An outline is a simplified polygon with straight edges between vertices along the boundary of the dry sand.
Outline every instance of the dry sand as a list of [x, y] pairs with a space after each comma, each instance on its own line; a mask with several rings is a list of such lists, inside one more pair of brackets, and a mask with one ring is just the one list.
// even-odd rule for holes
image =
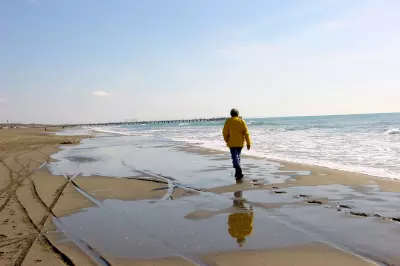
[[[127, 200], [156, 199], [165, 196], [167, 184], [161, 181], [153, 182], [135, 179], [100, 177], [77, 177], [72, 181], [62, 176], [53, 176], [44, 168], [37, 170], [42, 164], [50, 161], [50, 155], [57, 151], [60, 144], [77, 144], [83, 137], [78, 136], [68, 137], [50, 134], [42, 129], [0, 129], [0, 265], [97, 265], [80, 249], [71, 243], [61, 243], [57, 240], [65, 238], [56, 228], [52, 219], [77, 212], [95, 204], [76, 190], [76, 185], [98, 200], [113, 199]], [[269, 250], [234, 252], [202, 255], [202, 260], [212, 265], [369, 265], [369, 263], [353, 255], [323, 244], [310, 245]], [[399, 184], [371, 178], [367, 181], [356, 175], [326, 169], [305, 167], [313, 173], [308, 176], [301, 176], [283, 186], [323, 184], [327, 182], [361, 186], [372, 180], [388, 191], [399, 191]], [[109, 258], [112, 265], [191, 265], [188, 261], [178, 258], [167, 258], [158, 260], [140, 261]], [[239, 184], [226, 187], [209, 190], [218, 193], [237, 190]], [[172, 197], [190, 196], [191, 192], [176, 188]], [[285, 170], [299, 169], [300, 166], [287, 164]], [[271, 186], [259, 186], [254, 189], [267, 189]], [[325, 174], [324, 179], [319, 175], [321, 171]]]
[[[50, 185], [45, 189], [36, 187], [34, 180], [40, 176], [39, 172], [35, 172], [42, 164], [50, 160], [49, 155], [57, 151], [60, 144], [65, 143], [79, 143], [81, 137], [61, 137], [46, 133], [41, 129], [2, 129], [0, 133], [0, 178], [0, 244], [0, 265], [65, 265], [63, 255], [56, 247], [51, 244], [43, 234], [51, 222], [51, 218], [56, 204], [62, 193], [61, 187], [67, 182], [56, 177], [47, 179], [45, 183]], [[38, 191], [42, 194], [43, 198], [39, 196]]]

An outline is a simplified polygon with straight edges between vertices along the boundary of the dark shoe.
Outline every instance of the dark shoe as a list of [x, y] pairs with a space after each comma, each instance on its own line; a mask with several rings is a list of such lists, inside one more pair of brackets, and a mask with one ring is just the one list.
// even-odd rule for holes
[[243, 179], [244, 175], [236, 177], [235, 176], [236, 181], [241, 181]]
[[235, 176], [236, 180], [242, 179], [244, 176], [242, 172], [242, 169], [239, 167], [235, 168], [236, 172], [235, 170]]

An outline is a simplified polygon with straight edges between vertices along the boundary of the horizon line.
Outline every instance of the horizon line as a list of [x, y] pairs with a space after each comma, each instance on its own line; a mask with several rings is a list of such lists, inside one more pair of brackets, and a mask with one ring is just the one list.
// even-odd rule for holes
[[[117, 123], [122, 124], [146, 122], [169, 121], [183, 121], [194, 120], [209, 119], [207, 120], [214, 119], [222, 119], [229, 118], [229, 116], [223, 117], [225, 116], [213, 116], [215, 117], [203, 118], [192, 118], [170, 119], [159, 119], [142, 120], [136, 119], [136, 121], [129, 121], [131, 122], [123, 121], [119, 121], [97, 122], [73, 123], [37, 123], [33, 122], [29, 123], [13, 122], [8, 121], [8, 123], [0, 123], [0, 125], [35, 125], [52, 126], [75, 125], [81, 125], [94, 124], [92, 125], [101, 124], [115, 124]], [[300, 115], [278, 116], [244, 116], [245, 119], [266, 119], [271, 118], [269, 119], [280, 118], [289, 118], [312, 117], [328, 117], [339, 116], [362, 115], [368, 115], [391, 114], [400, 114], [400, 112], [375, 112], [373, 113], [352, 113], [334, 114], [312, 115]]]

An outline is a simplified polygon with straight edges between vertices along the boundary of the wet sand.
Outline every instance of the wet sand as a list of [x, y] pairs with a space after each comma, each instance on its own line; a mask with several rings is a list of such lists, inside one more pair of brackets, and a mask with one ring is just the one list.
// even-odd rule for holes
[[[163, 180], [160, 180], [153, 177], [143, 176], [116, 178], [97, 176], [92, 176], [86, 177], [78, 177], [74, 179], [74, 182], [82, 189], [99, 201], [103, 201], [107, 199], [113, 199], [129, 201], [135, 200], [158, 199], [163, 198], [168, 190], [168, 183]], [[193, 195], [197, 193], [180, 188], [176, 188], [171, 195], [171, 197], [176, 198], [183, 196]]]
[[332, 247], [328, 245], [320, 243], [312, 243], [307, 245], [279, 248], [277, 249], [231, 252], [213, 254], [204, 256], [206, 262], [210, 265], [219, 265], [223, 266], [234, 265], [243, 265], [247, 264], [254, 265], [296, 265], [300, 266], [313, 265], [324, 265], [328, 266], [343, 265], [375, 265], [375, 263], [368, 261]]
[[[322, 168], [286, 163], [275, 175], [284, 177], [285, 182], [267, 182], [262, 178], [247, 178], [241, 183], [206, 189], [192, 190], [161, 176], [143, 173], [139, 175], [119, 177], [68, 175], [60, 176], [52, 175], [43, 164], [51, 162], [50, 155], [58, 151], [61, 144], [77, 144], [84, 136], [56, 136], [41, 129], [0, 130], [0, 264], [8, 265], [123, 265], [266, 265], [337, 265], [369, 265], [374, 264], [361, 256], [396, 265], [400, 260], [388, 247], [398, 245], [394, 240], [397, 234], [381, 243], [381, 249], [376, 252], [370, 247], [376, 244], [369, 238], [362, 238], [374, 227], [378, 236], [387, 235], [386, 227], [380, 227], [378, 222], [386, 222], [388, 227], [395, 229], [398, 224], [392, 213], [395, 206], [378, 205], [380, 212], [370, 211], [368, 203], [397, 204], [394, 200], [400, 190], [400, 182]], [[341, 230], [323, 239], [324, 243], [318, 242], [320, 230], [318, 223], [331, 230]], [[341, 234], [367, 242], [371, 246], [360, 246], [340, 236]], [[84, 164], [94, 163], [94, 158], [75, 157], [69, 159]], [[196, 152], [212, 156], [221, 154], [191, 147], [187, 152]], [[340, 246], [344, 251], [326, 243], [345, 243]], [[355, 217], [368, 223], [360, 223], [350, 217]], [[212, 168], [208, 172], [213, 173], [222, 169]], [[388, 248], [387, 256], [381, 251]], [[367, 203], [358, 201], [361, 196]], [[248, 238], [247, 243], [242, 242], [242, 238]], [[352, 229], [359, 225], [360, 231]], [[297, 217], [304, 220], [291, 220]]]
[[[218, 265], [222, 266], [239, 265], [252, 265], [256, 266], [271, 265], [278, 266], [295, 265], [300, 266], [319, 265], [334, 266], [338, 265], [349, 266], [359, 266], [376, 265], [376, 264], [345, 252], [331, 247], [322, 243], [313, 243], [306, 245], [280, 248], [276, 249], [229, 252], [201, 255], [202, 262], [206, 265]], [[139, 260], [127, 261], [121, 260], [111, 261], [118, 265], [128, 265], [157, 266], [171, 266], [175, 265], [184, 266], [189, 266], [194, 264], [179, 258], [168, 258], [170, 259], [148, 260]]]
[[287, 171], [309, 171], [310, 174], [303, 176], [297, 176], [295, 181], [288, 182], [293, 186], [304, 185], [310, 186], [315, 185], [319, 185], [340, 184], [348, 186], [363, 186], [375, 184], [379, 187], [381, 191], [390, 192], [400, 192], [400, 182], [396, 180], [385, 179], [362, 174], [330, 169], [329, 168], [305, 165], [280, 161], [283, 165], [280, 170]]
[[[53, 222], [59, 218], [70, 214], [80, 212], [82, 209], [95, 206], [93, 202], [77, 191], [76, 184], [87, 190], [99, 200], [110, 199], [136, 200], [141, 199], [157, 199], [165, 194], [161, 188], [166, 185], [161, 181], [153, 182], [130, 179], [114, 179], [103, 177], [86, 177], [58, 176], [53, 175], [46, 169], [45, 164], [51, 161], [50, 155], [58, 151], [60, 145], [78, 144], [82, 138], [86, 138], [89, 136], [57, 136], [38, 128], [33, 129], [0, 129], [0, 265], [97, 265], [82, 249], [70, 242], [60, 242], [65, 236], [56, 227]], [[176, 197], [184, 195], [188, 192], [182, 189], [174, 191]]]

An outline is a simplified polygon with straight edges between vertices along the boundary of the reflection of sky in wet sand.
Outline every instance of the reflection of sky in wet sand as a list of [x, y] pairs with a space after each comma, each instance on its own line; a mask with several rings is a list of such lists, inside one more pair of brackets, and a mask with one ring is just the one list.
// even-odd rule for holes
[[385, 222], [375, 218], [367, 218], [351, 217], [340, 212], [327, 208], [319, 206], [317, 211], [314, 206], [304, 206], [300, 208], [296, 206], [289, 206], [280, 210], [280, 217], [290, 223], [295, 225], [316, 235], [322, 240], [338, 245], [341, 247], [364, 256], [374, 258], [381, 261], [390, 261], [390, 258], [396, 258], [397, 264], [399, 261], [399, 256], [400, 237], [399, 224], [395, 222]]
[[[382, 259], [397, 256], [400, 243], [400, 223], [394, 222], [390, 222], [374, 217], [373, 214], [378, 214], [384, 217], [400, 217], [400, 200], [399, 193], [381, 192], [374, 186], [370, 186], [370, 190], [365, 193], [358, 192], [354, 188], [336, 184], [337, 185], [330, 185], [295, 187], [281, 189], [286, 194], [275, 194], [271, 191], [259, 190], [243, 192], [247, 201], [254, 203], [285, 203], [284, 207], [268, 210], [271, 216], [274, 215], [283, 221], [287, 222], [295, 228], [305, 230], [308, 234], [315, 235], [318, 239], [332, 243], [354, 252]], [[306, 201], [305, 199], [296, 197], [300, 194], [310, 196], [311, 199], [327, 198], [327, 204], [319, 205], [308, 204], [306, 205], [298, 205], [298, 203]], [[372, 217], [364, 218], [349, 215], [350, 211], [371, 213]], [[352, 209], [341, 209], [341, 211], [337, 211], [338, 205], [346, 205]], [[230, 196], [227, 192], [226, 196]]]
[[[175, 253], [184, 254], [204, 253], [238, 249], [237, 239], [233, 238], [229, 230], [233, 227], [229, 223], [232, 212], [225, 212], [202, 219], [185, 219], [187, 214], [199, 207], [211, 210], [223, 210], [233, 206], [233, 201], [224, 197], [210, 195], [208, 196], [195, 196], [188, 198], [171, 201], [158, 201], [154, 203], [147, 201], [127, 202], [107, 199], [101, 207], [89, 208], [82, 212], [61, 218], [66, 230], [75, 237], [82, 238], [93, 247], [101, 251], [115, 256], [135, 258], [146, 257], [156, 257], [171, 256]], [[268, 212], [255, 212], [253, 222], [254, 232], [248, 236], [243, 247], [247, 249], [270, 248], [298, 244], [308, 243], [311, 239], [300, 232], [292, 230], [283, 224], [268, 218]], [[239, 211], [233, 214], [243, 214]]]
[[[277, 194], [270, 190], [259, 190], [225, 193], [221, 195], [210, 193], [181, 198], [171, 201], [160, 200], [131, 202], [127, 201], [107, 200], [99, 207], [89, 208], [82, 212], [61, 218], [63, 224], [68, 234], [81, 239], [100, 251], [115, 256], [134, 258], [145, 257], [163, 257], [178, 254], [186, 255], [240, 249], [257, 249], [278, 247], [306, 243], [313, 240], [325, 240], [351, 250], [370, 254], [379, 258], [396, 256], [399, 244], [399, 223], [381, 221], [374, 218], [352, 218], [347, 214], [350, 210], [337, 211], [336, 207], [340, 204], [348, 205], [353, 210], [379, 214], [383, 216], [400, 216], [400, 200], [399, 193], [380, 192], [376, 186], [371, 185], [361, 190], [341, 185], [323, 185], [319, 186], [282, 187], [278, 190], [286, 193]], [[86, 139], [82, 145], [69, 147], [54, 156], [58, 161], [52, 163], [50, 169], [57, 174], [67, 173], [71, 174], [80, 172], [84, 175], [98, 175], [118, 177], [137, 176], [139, 170], [173, 178], [176, 183], [197, 188], [208, 188], [233, 184], [232, 171], [228, 154], [206, 153], [202, 150], [185, 151], [185, 147], [177, 147], [168, 141], [129, 136], [131, 137], [104, 137], [100, 139]], [[255, 187], [251, 183], [265, 184], [282, 183], [293, 176], [293, 172], [283, 172], [278, 170], [279, 164], [254, 158], [243, 158], [244, 168], [247, 178], [250, 187]], [[295, 196], [300, 194], [306, 195], [313, 199], [327, 199], [322, 205], [304, 204], [305, 198]]]
[[[195, 254], [240, 249], [258, 249], [279, 247], [305, 243], [318, 240], [326, 241], [355, 252], [367, 253], [379, 258], [396, 255], [400, 241], [398, 237], [398, 223], [383, 223], [371, 218], [350, 218], [344, 214], [326, 206], [300, 205], [287, 205], [278, 209], [266, 209], [253, 206], [252, 201], [270, 202], [269, 196], [253, 195], [269, 191], [244, 191], [220, 195], [206, 193], [202, 195], [183, 198], [171, 201], [138, 201], [134, 202], [113, 200], [107, 200], [99, 207], [89, 208], [82, 212], [61, 218], [67, 232], [74, 237], [82, 239], [98, 250], [110, 255], [131, 258], [149, 258], [169, 256], [178, 254], [191, 256]], [[288, 196], [282, 195], [270, 194], [271, 197]], [[191, 215], [197, 211], [201, 211], [199, 216]]]
[[304, 202], [305, 198], [297, 196], [301, 194], [312, 199], [325, 199], [328, 201], [327, 205], [333, 208], [335, 208], [340, 205], [345, 205], [350, 207], [354, 211], [380, 214], [381, 216], [388, 217], [400, 217], [400, 198], [399, 193], [389, 192], [382, 192], [374, 186], [370, 186], [371, 190], [367, 191], [364, 193], [358, 191], [351, 187], [335, 184], [330, 185], [308, 186], [289, 187], [278, 190], [286, 193], [280, 194], [274, 194], [274, 191], [266, 190], [246, 191], [246, 198], [248, 201], [265, 203], [283, 203], [290, 204]]

